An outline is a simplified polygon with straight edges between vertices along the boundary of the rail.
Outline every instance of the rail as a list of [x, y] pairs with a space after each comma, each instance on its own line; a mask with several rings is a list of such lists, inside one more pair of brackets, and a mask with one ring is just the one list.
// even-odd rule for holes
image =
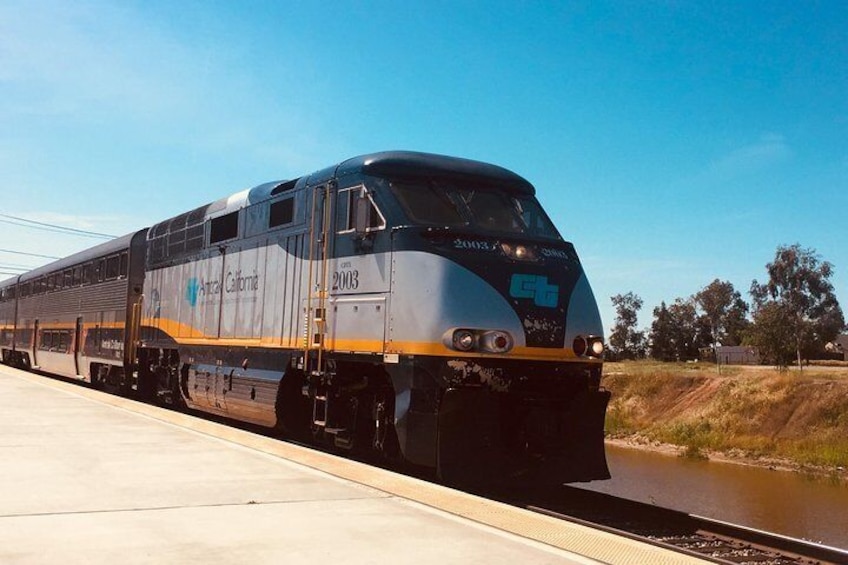
[[797, 565], [848, 565], [848, 551], [828, 546], [656, 506], [571, 487], [565, 487], [556, 501], [546, 500], [549, 494], [538, 493], [528, 497], [514, 496], [490, 495], [502, 501], [521, 506], [535, 512], [600, 529], [619, 535], [693, 556], [718, 564]]

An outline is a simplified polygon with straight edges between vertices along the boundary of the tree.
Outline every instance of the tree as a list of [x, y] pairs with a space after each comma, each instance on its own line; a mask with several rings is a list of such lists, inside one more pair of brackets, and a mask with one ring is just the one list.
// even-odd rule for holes
[[677, 360], [698, 360], [700, 353], [700, 348], [709, 346], [710, 338], [710, 330], [708, 322], [704, 317], [698, 316], [693, 298], [685, 299], [679, 298], [668, 308], [674, 323], [676, 337], [674, 343]]
[[[769, 278], [768, 282], [761, 284], [753, 280], [750, 292], [755, 304], [754, 323], [781, 323], [786, 325], [786, 333], [756, 327], [752, 335], [770, 339], [784, 339], [789, 340], [799, 368], [802, 364], [802, 355], [808, 356], [829, 341], [833, 340], [845, 326], [843, 314], [835, 295], [830, 279], [833, 273], [833, 267], [828, 261], [822, 261], [813, 249], [802, 249], [798, 243], [791, 246], [778, 246], [774, 261], [765, 265]], [[786, 346], [773, 344], [769, 347], [779, 349]]]
[[724, 282], [716, 279], [693, 296], [695, 302], [703, 312], [710, 329], [711, 344], [714, 352], [717, 345], [741, 345], [744, 331], [748, 324], [747, 318], [748, 306], [730, 282]]
[[633, 359], [645, 356], [645, 339], [644, 332], [637, 331], [638, 313], [643, 304], [642, 299], [631, 291], [624, 295], [619, 294], [610, 298], [616, 311], [616, 317], [614, 325], [610, 334], [609, 343], [612, 358], [621, 359]]
[[710, 333], [709, 326], [705, 318], [697, 314], [694, 298], [684, 299], [679, 297], [674, 303], [668, 306], [663, 302], [660, 307], [654, 310], [654, 322], [651, 328], [650, 339], [652, 357], [662, 361], [685, 360], [699, 359], [700, 347], [709, 345]]
[[649, 336], [650, 349], [651, 357], [657, 360], [664, 361], [673, 361], [675, 358], [673, 340], [673, 321], [665, 302], [663, 301], [660, 306], [655, 308], [653, 312], [654, 317]]
[[785, 306], [775, 301], [770, 301], [757, 308], [753, 315], [754, 320], [746, 332], [746, 343], [757, 348], [761, 362], [771, 364], [782, 368], [787, 366], [794, 356], [793, 337], [791, 326], [792, 314]]

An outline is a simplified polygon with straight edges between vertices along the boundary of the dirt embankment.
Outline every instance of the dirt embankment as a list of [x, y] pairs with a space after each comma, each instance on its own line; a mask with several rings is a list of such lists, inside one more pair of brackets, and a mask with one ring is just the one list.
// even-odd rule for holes
[[729, 459], [749, 463], [824, 473], [848, 478], [848, 368], [809, 367], [802, 371], [792, 370], [782, 372], [760, 367], [723, 367], [720, 375], [712, 365], [636, 363], [610, 363], [605, 366], [604, 386], [613, 392], [606, 423], [608, 437], [619, 442], [666, 451], [672, 448], [687, 456]]

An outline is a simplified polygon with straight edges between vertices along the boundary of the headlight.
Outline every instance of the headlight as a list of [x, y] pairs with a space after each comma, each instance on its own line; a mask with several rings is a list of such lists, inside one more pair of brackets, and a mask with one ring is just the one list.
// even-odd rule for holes
[[476, 341], [475, 336], [470, 330], [461, 329], [454, 332], [452, 341], [454, 348], [460, 351], [469, 351], [473, 349]]
[[590, 336], [586, 337], [582, 336], [577, 336], [573, 342], [573, 349], [576, 356], [581, 357], [587, 356], [599, 358], [603, 355], [605, 348], [603, 338], [598, 336]]
[[520, 244], [513, 244], [502, 242], [500, 245], [501, 249], [505, 256], [511, 259], [522, 261], [534, 262], [537, 261], [537, 256], [534, 248], [533, 247]]
[[585, 337], [579, 336], [574, 339], [573, 345], [573, 349], [576, 356], [580, 357], [586, 354], [587, 348], [587, 343]]
[[510, 333], [500, 330], [460, 329], [446, 332], [444, 339], [445, 345], [455, 350], [464, 352], [475, 351], [479, 351], [487, 353], [505, 353], [511, 350], [514, 345], [514, 341]]
[[603, 354], [604, 350], [604, 344], [601, 338], [596, 338], [592, 341], [591, 348], [593, 356], [599, 357]]
[[504, 353], [510, 350], [513, 345], [513, 341], [511, 337], [507, 332], [501, 331], [489, 331], [484, 333], [483, 333], [480, 339], [480, 345], [482, 350], [494, 353]]

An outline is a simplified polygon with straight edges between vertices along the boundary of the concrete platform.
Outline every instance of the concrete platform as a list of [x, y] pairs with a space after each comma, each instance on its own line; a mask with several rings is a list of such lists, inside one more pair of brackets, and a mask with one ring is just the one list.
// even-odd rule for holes
[[72, 384], [0, 366], [0, 563], [204, 563], [310, 563], [510, 564], [523, 563], [694, 563], [698, 560], [386, 471], [204, 420], [105, 394]]

